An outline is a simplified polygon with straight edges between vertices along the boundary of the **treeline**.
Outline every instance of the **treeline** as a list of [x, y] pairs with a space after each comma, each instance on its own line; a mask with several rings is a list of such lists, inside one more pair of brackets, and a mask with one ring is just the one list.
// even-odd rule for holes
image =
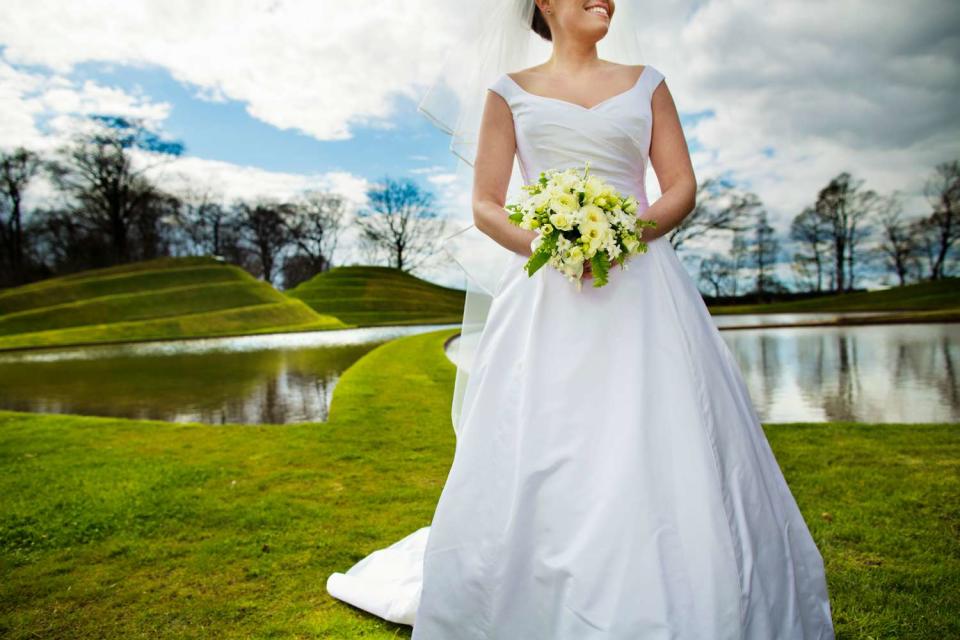
[[[366, 206], [349, 217], [347, 202], [340, 194], [317, 190], [305, 191], [289, 201], [263, 197], [227, 203], [206, 185], [184, 187], [174, 194], [152, 177], [161, 165], [183, 154], [182, 144], [162, 140], [139, 121], [110, 116], [91, 116], [90, 127], [48, 156], [23, 148], [0, 153], [0, 287], [14, 286], [57, 275], [164, 256], [217, 255], [276, 285], [289, 288], [333, 266], [334, 256], [348, 226], [357, 233], [356, 242], [366, 264], [384, 264], [409, 271], [441, 256], [440, 243], [447, 234], [447, 222], [435, 211], [433, 195], [412, 181], [385, 178], [368, 190]], [[700, 184], [695, 209], [667, 237], [678, 252], [718, 234], [732, 237], [729, 250], [700, 257], [695, 269], [704, 295], [717, 299], [748, 295], [759, 301], [782, 295], [852, 291], [866, 278], [898, 284], [955, 276], [960, 235], [960, 160], [940, 163], [925, 183], [926, 210], [906, 212], [900, 193], [879, 194], [845, 172], [833, 178], [817, 194], [813, 202], [795, 215], [787, 233], [779, 234], [769, 223], [767, 211], [757, 196], [716, 178]], [[25, 195], [34, 183], [54, 189], [43, 198], [44, 206], [25, 209]]]
[[[680, 249], [692, 239], [722, 233], [731, 236], [730, 248], [726, 253], [715, 252], [699, 259], [699, 278], [704, 294], [714, 299], [747, 296], [760, 301], [792, 293], [839, 293], [853, 291], [865, 277], [898, 285], [956, 275], [960, 230], [960, 161], [954, 160], [939, 164], [925, 183], [926, 210], [907, 212], [901, 194], [895, 191], [885, 195], [864, 187], [864, 182], [844, 172], [831, 179], [818, 193], [814, 201], [793, 218], [787, 234], [779, 234], [769, 223], [766, 210], [755, 194], [738, 192], [727, 182], [710, 179], [699, 186], [696, 209], [669, 236], [675, 249]], [[777, 264], [788, 264], [786, 279], [778, 273]]]
[[[91, 117], [89, 130], [73, 135], [69, 143], [46, 155], [21, 147], [0, 154], [0, 287], [16, 286], [57, 275], [167, 256], [216, 255], [273, 284], [289, 288], [333, 266], [335, 253], [348, 225], [348, 201], [338, 193], [310, 189], [289, 200], [262, 197], [225, 203], [223, 197], [205, 185], [181, 187], [176, 193], [162, 187], [155, 175], [183, 152], [183, 144], [162, 140], [140, 121], [100, 115]], [[433, 195], [412, 181], [385, 179], [367, 190], [367, 207], [353, 213], [359, 245], [368, 264], [385, 264], [409, 271], [439, 253], [437, 243], [446, 229], [433, 207]], [[43, 193], [43, 206], [26, 207], [26, 193], [31, 187], [53, 189], [53, 193]]]

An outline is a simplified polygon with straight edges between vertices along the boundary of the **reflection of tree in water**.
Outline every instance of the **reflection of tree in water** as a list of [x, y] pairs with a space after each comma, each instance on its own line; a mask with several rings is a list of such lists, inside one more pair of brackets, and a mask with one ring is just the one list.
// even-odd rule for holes
[[737, 361], [762, 420], [846, 420], [886, 422], [956, 421], [960, 415], [960, 391], [957, 378], [957, 360], [960, 356], [960, 326], [931, 324], [770, 330], [738, 330], [723, 333]]
[[822, 387], [821, 400], [823, 408], [829, 421], [843, 421], [855, 419], [853, 409], [857, 404], [862, 388], [859, 378], [859, 354], [857, 341], [850, 338], [844, 330], [836, 333], [834, 344], [835, 345], [833, 374], [835, 379], [832, 385]]
[[293, 417], [290, 421], [327, 421], [329, 416], [330, 403], [333, 391], [339, 375], [328, 373], [321, 375], [311, 375], [303, 372], [289, 371], [287, 376], [296, 383], [291, 385], [292, 390], [287, 401], [291, 407], [297, 407], [297, 417]]
[[758, 392], [762, 399], [764, 408], [768, 410], [775, 406], [779, 390], [782, 388], [782, 377], [784, 373], [779, 350], [784, 343], [778, 336], [765, 333], [759, 333], [759, 353], [762, 389]]
[[949, 416], [944, 417], [944, 421], [957, 421], [960, 417], [960, 390], [958, 386], [956, 359], [960, 344], [945, 333], [933, 339], [917, 339], [907, 336], [898, 344], [894, 372], [897, 388], [901, 389], [914, 384], [916, 380], [929, 380], [931, 390], [936, 392], [940, 405], [949, 411]]
[[378, 341], [353, 345], [243, 351], [90, 357], [82, 359], [0, 364], [0, 408], [27, 411], [80, 414], [214, 424], [237, 423], [242, 424], [323, 421], [327, 419], [332, 390], [341, 372], [366, 353], [383, 342]]
[[264, 381], [255, 398], [251, 400], [250, 412], [255, 414], [256, 418], [248, 422], [265, 423], [271, 423], [275, 421], [271, 418], [278, 409], [276, 405], [277, 392], [276, 388], [277, 384], [277, 375], [270, 377]]
[[[306, 346], [298, 348], [116, 356], [92, 349], [87, 359], [46, 361], [0, 359], [0, 409], [126, 417], [224, 424], [319, 422], [328, 420], [332, 394], [343, 370], [382, 342], [342, 346]], [[723, 331], [724, 338], [739, 366], [761, 420], [839, 420], [916, 422], [960, 420], [957, 360], [960, 356], [960, 324], [915, 324], [854, 327]]]
[[942, 370], [944, 374], [937, 387], [946, 406], [951, 409], [951, 421], [960, 420], [960, 389], [958, 385], [956, 359], [957, 344], [952, 342], [947, 336], [942, 336], [938, 343], [938, 348], [943, 360]]

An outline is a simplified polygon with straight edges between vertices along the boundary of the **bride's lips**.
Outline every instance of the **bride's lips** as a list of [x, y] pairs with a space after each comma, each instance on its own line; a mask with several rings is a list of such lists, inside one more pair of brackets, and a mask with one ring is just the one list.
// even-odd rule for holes
[[[592, 14], [597, 15], [608, 20], [610, 19], [610, 8], [608, 2], [605, 0], [600, 0], [598, 1], [589, 3], [584, 9], [587, 12]], [[599, 7], [604, 9], [606, 12], [605, 16], [603, 12], [597, 11], [592, 11], [591, 8]]]

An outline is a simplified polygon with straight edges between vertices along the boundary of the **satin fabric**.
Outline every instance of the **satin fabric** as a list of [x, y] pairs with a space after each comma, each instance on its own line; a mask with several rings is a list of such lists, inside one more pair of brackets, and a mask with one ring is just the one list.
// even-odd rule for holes
[[[476, 346], [453, 461], [431, 524], [396, 543], [402, 551], [328, 579], [329, 592], [366, 609], [413, 625], [413, 640], [537, 640], [648, 639], [723, 640], [832, 639], [834, 635], [822, 559], [768, 444], [736, 362], [712, 320], [700, 294], [665, 236], [648, 242], [648, 252], [630, 259], [627, 270], [612, 268], [608, 285], [595, 289], [587, 279], [581, 291], [549, 266], [529, 277], [521, 268], [526, 258], [516, 253], [497, 285], [486, 326]], [[641, 214], [649, 206], [644, 187], [652, 127], [651, 97], [664, 75], [648, 64], [631, 88], [590, 108], [528, 92], [505, 73], [489, 87], [509, 104], [514, 118], [519, 163], [527, 183], [549, 168], [581, 167], [589, 159], [592, 171], [639, 200]]]

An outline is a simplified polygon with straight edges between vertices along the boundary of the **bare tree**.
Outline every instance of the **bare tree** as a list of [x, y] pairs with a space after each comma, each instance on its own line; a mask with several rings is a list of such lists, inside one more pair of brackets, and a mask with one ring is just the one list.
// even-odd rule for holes
[[264, 280], [272, 284], [276, 273], [275, 269], [278, 262], [290, 241], [287, 219], [295, 209], [291, 204], [278, 202], [272, 199], [262, 198], [251, 204], [240, 202], [234, 206], [237, 213], [237, 223], [244, 233], [243, 237], [252, 252], [258, 258], [260, 275]]
[[815, 292], [823, 292], [824, 276], [829, 267], [829, 253], [831, 249], [831, 235], [829, 222], [814, 208], [808, 207], [794, 218], [791, 224], [790, 237], [796, 244], [797, 248], [793, 254], [795, 271], [803, 281], [815, 281]]
[[728, 290], [733, 276], [732, 261], [727, 257], [718, 253], [714, 253], [707, 257], [702, 259], [700, 263], [699, 274], [700, 279], [710, 285], [714, 290], [714, 297], [720, 297], [724, 291]]
[[110, 239], [114, 262], [120, 263], [130, 260], [129, 234], [137, 216], [147, 210], [147, 204], [150, 200], [161, 197], [161, 193], [144, 174], [160, 162], [137, 170], [133, 166], [132, 149], [140, 149], [168, 158], [181, 153], [182, 145], [163, 141], [145, 127], [141, 121], [109, 116], [93, 116], [98, 125], [93, 131], [74, 135], [73, 144], [58, 149], [62, 159], [48, 164], [53, 179], [62, 193], [72, 198], [72, 203], [75, 214]]
[[668, 237], [673, 249], [678, 250], [688, 241], [716, 231], [742, 231], [749, 228], [754, 211], [761, 205], [755, 194], [749, 193], [743, 194], [735, 192], [729, 183], [718, 178], [708, 178], [698, 186], [695, 206], [679, 225], [669, 232]]
[[878, 195], [871, 190], [861, 191], [863, 180], [853, 180], [849, 173], [843, 172], [831, 181], [819, 194], [815, 206], [817, 213], [828, 222], [833, 246], [835, 289], [841, 293], [853, 289], [856, 273], [856, 262], [857, 248], [870, 233], [870, 229], [867, 225], [869, 217], [876, 206]]
[[129, 257], [133, 260], [149, 260], [162, 256], [171, 255], [172, 243], [174, 236], [169, 231], [176, 228], [181, 202], [177, 196], [160, 191], [153, 197], [145, 200], [141, 211], [133, 219], [130, 231], [130, 240]]
[[386, 177], [383, 182], [367, 191], [368, 207], [358, 212], [358, 222], [361, 232], [361, 238], [368, 249], [387, 254], [390, 266], [405, 271], [411, 271], [437, 255], [445, 227], [433, 208], [433, 193], [423, 191], [413, 180], [405, 179], [399, 182]]
[[778, 260], [780, 251], [779, 241], [776, 237], [774, 228], [769, 224], [766, 211], [761, 211], [754, 231], [754, 236], [751, 243], [751, 251], [752, 265], [756, 271], [756, 292], [761, 296], [777, 287], [777, 281], [771, 270]]
[[886, 267], [896, 275], [900, 286], [906, 285], [911, 270], [914, 265], [918, 247], [917, 238], [909, 221], [904, 220], [902, 206], [899, 199], [899, 194], [895, 192], [889, 196], [881, 199], [878, 209], [879, 213], [878, 218], [881, 233], [877, 246], [877, 251], [884, 259]]
[[741, 270], [748, 265], [750, 252], [749, 241], [743, 230], [735, 230], [733, 235], [730, 252], [730, 268], [732, 288], [731, 295], [735, 297], [738, 293]]
[[181, 203], [179, 222], [182, 231], [190, 239], [191, 251], [203, 255], [221, 256], [223, 252], [223, 242], [229, 213], [222, 203], [222, 196], [209, 188], [189, 186], [177, 193]]
[[313, 275], [326, 271], [331, 267], [334, 253], [343, 230], [346, 211], [346, 201], [342, 195], [319, 191], [308, 191], [296, 202], [288, 223], [292, 243], [296, 246], [297, 253]]
[[937, 165], [934, 176], [926, 183], [925, 192], [933, 207], [933, 212], [929, 218], [929, 227], [935, 232], [936, 244], [931, 263], [931, 279], [940, 279], [946, 276], [945, 267], [952, 248], [960, 237], [960, 161], [954, 160]]
[[11, 276], [7, 284], [21, 284], [25, 282], [25, 253], [23, 223], [23, 196], [28, 184], [39, 172], [43, 162], [37, 154], [23, 147], [19, 147], [10, 153], [0, 151], [0, 196], [3, 200], [0, 211], [3, 215], [0, 221], [0, 244]]

